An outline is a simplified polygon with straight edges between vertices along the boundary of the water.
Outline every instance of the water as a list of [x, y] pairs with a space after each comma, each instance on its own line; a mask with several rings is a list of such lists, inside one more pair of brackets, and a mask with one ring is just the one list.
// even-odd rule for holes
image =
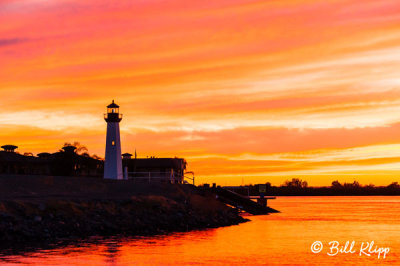
[[[266, 264], [270, 265], [337, 264], [356, 265], [377, 264], [400, 265], [400, 197], [280, 197], [270, 202], [270, 206], [283, 212], [266, 216], [248, 216], [252, 221], [237, 226], [152, 237], [124, 239], [113, 239], [103, 240], [96, 244], [84, 243], [48, 250], [43, 250], [12, 256], [0, 256], [0, 265], [32, 264], [43, 265], [146, 265], [161, 264], [165, 265], [200, 264], [225, 265], [233, 264], [240, 265]], [[354, 254], [339, 254], [335, 256], [327, 256], [329, 241], [337, 241], [344, 245], [346, 241], [355, 241]], [[377, 254], [359, 256], [361, 243], [371, 243], [372, 240], [379, 247], [389, 247], [390, 251], [385, 258], [378, 259]], [[310, 246], [316, 241], [321, 241], [325, 248], [318, 254], [312, 253]]]

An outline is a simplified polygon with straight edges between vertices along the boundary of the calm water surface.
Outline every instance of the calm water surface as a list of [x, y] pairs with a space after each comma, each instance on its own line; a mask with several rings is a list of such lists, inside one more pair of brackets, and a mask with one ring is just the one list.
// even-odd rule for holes
[[[283, 212], [266, 216], [248, 216], [252, 221], [241, 225], [222, 228], [184, 233], [176, 233], [165, 236], [150, 237], [135, 239], [118, 239], [104, 240], [97, 244], [84, 243], [56, 249], [39, 251], [13, 256], [0, 255], [0, 265], [9, 265], [31, 264], [40, 265], [148, 265], [161, 264], [165, 265], [200, 264], [225, 265], [231, 264], [244, 265], [289, 265], [320, 264], [327, 265], [336, 264], [356, 265], [377, 264], [400, 265], [400, 197], [280, 197], [270, 202], [270, 206]], [[344, 245], [346, 241], [355, 241], [354, 254], [339, 254], [335, 256], [327, 256], [329, 241], [337, 241]], [[361, 242], [368, 243], [372, 241], [379, 247], [389, 247], [390, 251], [385, 259], [378, 259], [377, 254], [359, 256]], [[314, 241], [321, 241], [325, 248], [318, 254], [313, 254], [310, 247]]]

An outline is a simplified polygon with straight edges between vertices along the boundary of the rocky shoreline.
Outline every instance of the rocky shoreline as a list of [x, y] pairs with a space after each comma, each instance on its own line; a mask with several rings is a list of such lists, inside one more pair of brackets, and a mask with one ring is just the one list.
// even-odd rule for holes
[[[125, 183], [122, 189], [118, 189], [122, 184], [112, 185], [98, 190], [91, 188], [91, 194], [79, 192], [62, 194], [56, 194], [58, 187], [41, 181], [46, 179], [37, 179], [38, 187], [47, 186], [46, 193], [35, 192], [29, 196], [24, 196], [14, 191], [13, 195], [0, 199], [0, 242], [16, 245], [28, 242], [56, 242], [62, 239], [80, 239], [95, 236], [130, 236], [163, 234], [170, 232], [179, 232], [191, 230], [233, 225], [248, 221], [243, 218], [233, 209], [226, 206], [215, 199], [215, 195], [192, 186], [188, 185], [156, 184], [141, 184]], [[125, 187], [130, 185], [133, 189], [129, 192]], [[100, 185], [105, 182], [96, 180]], [[59, 186], [64, 182], [58, 180]]]

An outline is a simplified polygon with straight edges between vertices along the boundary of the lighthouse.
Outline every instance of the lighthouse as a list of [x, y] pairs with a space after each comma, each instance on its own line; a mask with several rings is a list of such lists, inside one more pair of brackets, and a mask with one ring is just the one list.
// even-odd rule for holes
[[104, 115], [104, 118], [107, 123], [106, 149], [105, 152], [104, 175], [104, 179], [123, 179], [122, 162], [121, 152], [120, 133], [119, 123], [122, 119], [122, 114], [119, 114], [119, 107], [113, 100], [111, 104], [107, 106], [107, 114]]

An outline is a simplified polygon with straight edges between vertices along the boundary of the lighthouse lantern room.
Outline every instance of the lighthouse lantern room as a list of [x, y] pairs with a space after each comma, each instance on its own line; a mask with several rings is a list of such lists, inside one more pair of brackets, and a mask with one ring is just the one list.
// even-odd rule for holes
[[113, 100], [111, 104], [107, 106], [107, 114], [104, 115], [104, 118], [107, 123], [106, 149], [105, 153], [104, 174], [104, 179], [123, 179], [122, 162], [121, 153], [120, 132], [119, 123], [122, 119], [122, 114], [119, 114], [119, 107]]

